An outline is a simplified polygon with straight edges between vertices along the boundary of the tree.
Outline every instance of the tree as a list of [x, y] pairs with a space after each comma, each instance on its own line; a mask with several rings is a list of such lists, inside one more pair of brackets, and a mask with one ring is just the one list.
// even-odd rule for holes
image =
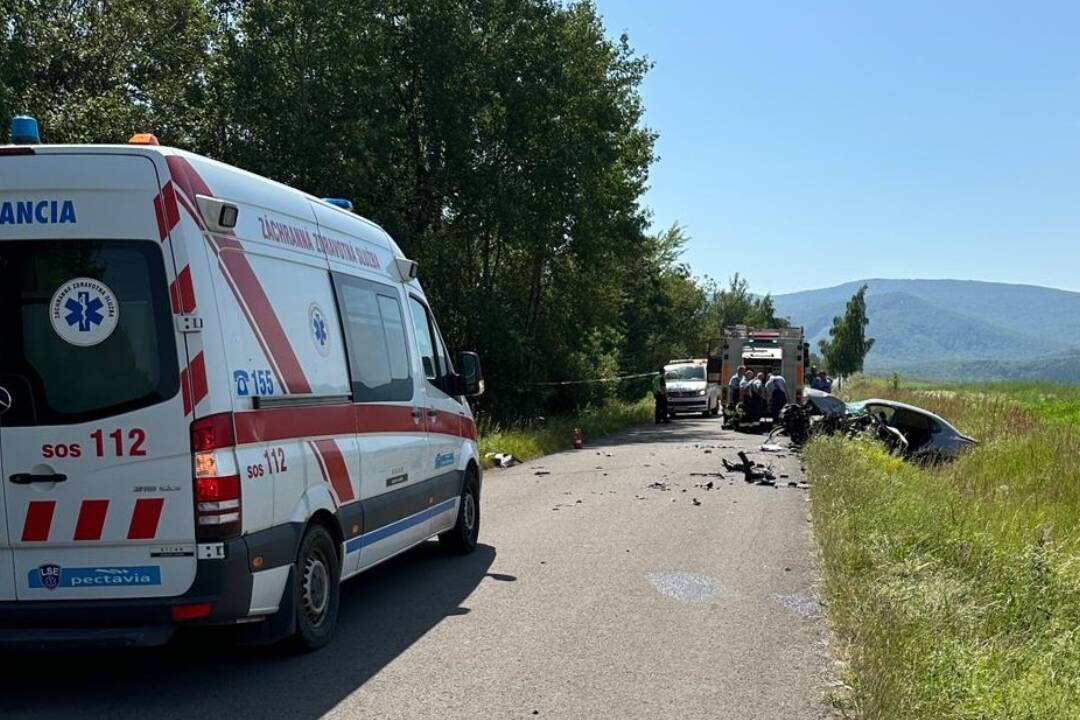
[[830, 372], [841, 377], [862, 371], [865, 358], [874, 344], [874, 339], [864, 336], [869, 322], [866, 312], [866, 294], [869, 286], [863, 285], [847, 303], [844, 316], [834, 318], [828, 340], [822, 340], [818, 343], [826, 365]]
[[124, 142], [135, 132], [153, 132], [166, 144], [206, 151], [206, 134], [213, 125], [218, 106], [211, 98], [209, 77], [220, 28], [214, 6], [202, 0], [164, 0], [152, 4], [132, 2], [98, 2], [91, 0], [0, 0], [0, 119], [24, 112], [36, 116], [40, 123], [43, 140], [51, 143]]
[[123, 142], [135, 131], [155, 132], [164, 144], [200, 152], [314, 194], [352, 198], [358, 213], [378, 222], [420, 266], [421, 279], [449, 346], [481, 352], [489, 384], [481, 408], [503, 417], [585, 405], [615, 393], [612, 384], [575, 385], [560, 391], [538, 389], [538, 382], [593, 378], [651, 369], [675, 355], [698, 355], [726, 323], [776, 324], [771, 298], [755, 298], [738, 275], [727, 292], [696, 276], [679, 257], [687, 237], [680, 227], [653, 234], [642, 202], [657, 136], [644, 125], [640, 87], [652, 64], [633, 50], [626, 36], [610, 37], [592, 0], [166, 0], [150, 5], [129, 0], [0, 0], [0, 119], [22, 111], [39, 117], [44, 142]]

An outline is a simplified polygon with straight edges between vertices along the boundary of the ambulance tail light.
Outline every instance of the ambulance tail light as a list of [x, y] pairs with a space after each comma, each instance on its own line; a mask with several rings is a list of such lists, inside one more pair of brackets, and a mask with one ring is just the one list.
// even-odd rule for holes
[[198, 603], [173, 606], [171, 610], [172, 620], [175, 622], [180, 622], [204, 619], [212, 613], [213, 609], [213, 604], [209, 603]]
[[241, 484], [234, 450], [235, 440], [232, 414], [226, 413], [195, 420], [191, 426], [196, 532], [197, 540], [218, 540], [239, 535], [241, 531]]

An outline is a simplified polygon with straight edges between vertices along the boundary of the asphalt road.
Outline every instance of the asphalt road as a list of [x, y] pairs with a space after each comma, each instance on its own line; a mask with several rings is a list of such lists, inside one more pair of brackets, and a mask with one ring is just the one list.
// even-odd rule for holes
[[[823, 699], [830, 665], [825, 647], [826, 629], [814, 593], [816, 577], [805, 490], [785, 486], [801, 479], [799, 458], [758, 452], [762, 438], [721, 431], [718, 419], [679, 420], [669, 426], [636, 428], [572, 451], [485, 475], [481, 546], [471, 557], [447, 558], [430, 542], [344, 585], [339, 638], [322, 652], [300, 657], [278, 649], [237, 648], [223, 641], [192, 640], [154, 651], [38, 657], [0, 657], [0, 715], [4, 718], [318, 718], [715, 718], [802, 720], [828, 716]], [[719, 460], [743, 448], [773, 464], [781, 487], [747, 485], [740, 477], [693, 476], [723, 471]]]

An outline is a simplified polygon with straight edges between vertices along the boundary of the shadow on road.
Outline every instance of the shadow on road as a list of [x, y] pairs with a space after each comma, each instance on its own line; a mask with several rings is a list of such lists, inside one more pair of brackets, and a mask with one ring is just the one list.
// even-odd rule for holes
[[219, 636], [192, 638], [161, 649], [100, 654], [48, 655], [22, 657], [0, 656], [4, 671], [0, 678], [0, 718], [43, 717], [177, 718], [210, 717], [232, 720], [247, 718], [293, 718], [307, 720], [321, 716], [362, 685], [446, 617], [470, 612], [462, 603], [487, 576], [496, 581], [514, 581], [513, 575], [488, 575], [497, 551], [483, 544], [469, 557], [447, 557], [434, 542], [429, 542], [344, 584], [337, 637], [330, 646], [310, 655], [296, 655], [283, 648], [244, 648], [228, 643]]

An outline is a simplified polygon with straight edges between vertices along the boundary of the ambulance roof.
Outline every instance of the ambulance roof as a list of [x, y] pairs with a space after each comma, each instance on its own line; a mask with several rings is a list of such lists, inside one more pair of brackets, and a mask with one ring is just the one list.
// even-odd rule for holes
[[77, 152], [81, 154], [120, 154], [153, 157], [182, 156], [194, 165], [213, 168], [219, 172], [231, 175], [241, 181], [231, 185], [221, 194], [222, 198], [269, 208], [279, 202], [286, 205], [301, 197], [317, 204], [321, 218], [335, 217], [347, 227], [347, 231], [377, 245], [390, 249], [396, 257], [404, 257], [400, 247], [381, 226], [367, 218], [326, 202], [322, 199], [287, 185], [243, 169], [210, 158], [169, 146], [137, 144], [79, 144], [57, 145], [26, 145], [36, 154], [57, 154]]

